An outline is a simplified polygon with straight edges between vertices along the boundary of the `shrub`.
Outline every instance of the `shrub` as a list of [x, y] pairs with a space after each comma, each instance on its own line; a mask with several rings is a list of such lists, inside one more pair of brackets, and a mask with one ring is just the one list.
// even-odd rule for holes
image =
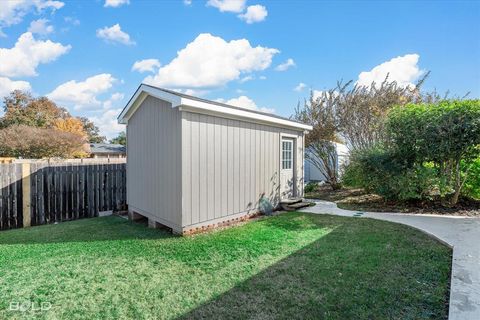
[[36, 158], [59, 157], [64, 158], [73, 157], [82, 153], [85, 141], [84, 137], [68, 132], [64, 132], [52, 129], [46, 129], [26, 126], [24, 125], [14, 125], [0, 130], [0, 156], [7, 157]]
[[319, 183], [310, 181], [305, 185], [304, 190], [305, 193], [310, 193], [314, 192], [318, 190], [318, 184]]
[[364, 176], [362, 168], [360, 162], [356, 160], [356, 156], [359, 152], [350, 155], [349, 161], [344, 165], [343, 169], [342, 180], [342, 184], [348, 187], [359, 188], [363, 188], [364, 184]]
[[358, 151], [351, 156], [350, 162], [345, 169], [343, 177], [343, 182], [347, 185], [354, 187], [361, 187], [370, 192], [378, 194], [389, 200], [395, 200], [406, 201], [416, 199], [432, 198], [437, 192], [439, 183], [434, 168], [426, 166], [406, 166], [401, 157], [381, 147], [376, 147]]
[[480, 158], [479, 156], [469, 167], [466, 163], [462, 163], [462, 171], [464, 172], [468, 169], [468, 176], [465, 182], [463, 190], [463, 194], [469, 197], [480, 200]]
[[426, 199], [438, 196], [445, 200], [448, 195], [451, 205], [456, 204], [461, 191], [465, 187], [465, 193], [473, 197], [478, 197], [480, 181], [479, 159], [480, 155], [480, 100], [466, 100], [462, 101], [443, 101], [437, 104], [411, 104], [393, 109], [387, 117], [384, 146], [362, 150], [352, 154], [351, 161], [344, 174], [344, 183], [353, 186], [359, 186], [383, 196], [387, 199], [398, 200]]
[[480, 100], [463, 100], [461, 101], [443, 101], [437, 104], [409, 104], [403, 107], [396, 107], [389, 113], [386, 129], [386, 143], [390, 151], [397, 154], [409, 168], [425, 167], [425, 163], [432, 163], [443, 186], [441, 193], [451, 192], [451, 204], [455, 205], [465, 182], [471, 175], [470, 170], [461, 170], [462, 165], [468, 167], [480, 154]]

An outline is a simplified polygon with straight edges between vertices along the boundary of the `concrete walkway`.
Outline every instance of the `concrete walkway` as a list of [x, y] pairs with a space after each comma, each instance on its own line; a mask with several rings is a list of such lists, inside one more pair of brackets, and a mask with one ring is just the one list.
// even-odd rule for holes
[[435, 237], [453, 248], [453, 259], [450, 296], [449, 319], [454, 320], [480, 320], [480, 218], [459, 217], [451, 216], [390, 213], [359, 212], [339, 209], [335, 203], [326, 201], [317, 200], [315, 206], [306, 208], [300, 211], [321, 214], [331, 214], [351, 217], [356, 216], [385, 220], [409, 225], [425, 232]]

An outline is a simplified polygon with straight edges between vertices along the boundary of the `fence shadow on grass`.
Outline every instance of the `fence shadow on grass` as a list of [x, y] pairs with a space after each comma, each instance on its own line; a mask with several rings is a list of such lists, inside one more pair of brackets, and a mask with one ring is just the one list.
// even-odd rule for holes
[[134, 222], [128, 221], [123, 218], [116, 216], [109, 216], [107, 217], [88, 218], [79, 220], [20, 229], [8, 230], [0, 232], [0, 245], [29, 244], [64, 243], [79, 242], [86, 242], [124, 240], [131, 240], [136, 239], [145, 240], [164, 239], [176, 237], [166, 230], [156, 229], [148, 229], [144, 223]]

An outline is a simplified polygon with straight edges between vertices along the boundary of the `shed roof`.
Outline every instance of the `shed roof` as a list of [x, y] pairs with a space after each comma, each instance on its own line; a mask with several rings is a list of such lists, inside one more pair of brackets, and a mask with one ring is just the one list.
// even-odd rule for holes
[[205, 99], [162, 88], [157, 87], [145, 84], [141, 84], [122, 111], [118, 117], [119, 123], [126, 124], [131, 116], [147, 96], [152, 96], [170, 102], [174, 108], [179, 106], [180, 110], [195, 112], [206, 113], [222, 114], [238, 118], [265, 123], [278, 126], [306, 130], [312, 130], [311, 126], [283, 117], [272, 114], [250, 109], [235, 106], [215, 101]]
[[90, 146], [90, 153], [95, 154], [125, 154], [126, 150], [125, 146], [118, 144], [98, 143], [91, 143]]

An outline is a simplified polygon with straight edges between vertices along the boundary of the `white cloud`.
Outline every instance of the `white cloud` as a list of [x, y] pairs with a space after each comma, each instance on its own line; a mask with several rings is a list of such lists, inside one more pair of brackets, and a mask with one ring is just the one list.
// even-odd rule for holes
[[124, 98], [124, 94], [122, 93], [117, 92], [112, 94], [110, 99], [114, 101], [122, 100]]
[[158, 68], [159, 68], [161, 64], [160, 64], [159, 60], [155, 59], [143, 59], [145, 60], [140, 60], [135, 62], [132, 67], [131, 71], [146, 72], [153, 72]]
[[259, 79], [261, 80], [265, 80], [268, 78], [265, 76], [260, 76]]
[[97, 37], [103, 39], [108, 42], [119, 43], [127, 45], [134, 45], [135, 43], [132, 39], [131, 41], [129, 34], [128, 34], [121, 30], [121, 27], [118, 23], [110, 27], [105, 27], [101, 29], [98, 29], [96, 32]]
[[15, 90], [31, 91], [31, 86], [29, 82], [23, 81], [15, 81], [11, 80], [8, 78], [4, 77], [0, 77], [0, 100], [1, 100], [11, 92]]
[[184, 94], [198, 97], [203, 96], [209, 93], [210, 92], [209, 90], [197, 89], [190, 89], [192, 88], [184, 89], [175, 88], [171, 89], [171, 90], [182, 93]]
[[424, 72], [418, 68], [419, 54], [408, 54], [403, 56], [399, 56], [381, 64], [368, 71], [360, 73], [357, 81], [357, 85], [370, 86], [373, 81], [379, 86], [384, 80], [388, 73], [389, 76], [389, 81], [396, 81], [398, 85], [403, 87], [408, 86], [414, 86], [413, 82], [419, 78]]
[[222, 12], [230, 12], [239, 13], [243, 11], [245, 7], [245, 4], [246, 0], [210, 0], [207, 2], [207, 6], [210, 6], [214, 7], [218, 9]]
[[316, 99], [322, 96], [323, 92], [324, 91], [318, 90], [313, 90], [312, 92], [314, 100], [315, 99]]
[[151, 84], [165, 87], [176, 88], [204, 88], [219, 87], [239, 78], [243, 74], [268, 68], [271, 64], [273, 56], [279, 52], [277, 49], [262, 47], [260, 46], [252, 47], [247, 39], [232, 40], [228, 42], [221, 38], [208, 34], [200, 34], [194, 41], [190, 43], [183, 49], [178, 52], [176, 57], [168, 64], [160, 68], [156, 75], [147, 77], [144, 81]]
[[283, 63], [279, 65], [274, 69], [277, 71], [285, 71], [291, 67], [296, 66], [296, 65], [293, 59], [289, 58]]
[[89, 120], [93, 121], [100, 130], [101, 134], [106, 136], [109, 139], [116, 137], [120, 132], [125, 130], [125, 126], [117, 122], [117, 117], [123, 109], [119, 108], [117, 109], [111, 109], [104, 112], [99, 116], [95, 116], [89, 117]]
[[9, 49], [5, 48], [0, 48], [0, 76], [14, 77], [25, 76], [37, 76], [36, 69], [39, 64], [52, 62], [62, 55], [68, 52], [71, 47], [70, 45], [64, 46], [60, 43], [56, 43], [49, 40], [43, 41], [39, 40], [35, 40], [31, 32], [26, 32], [19, 37], [14, 47]]
[[3, 35], [1, 28], [6, 27], [20, 23], [23, 19], [24, 16], [34, 9], [36, 9], [37, 13], [40, 13], [44, 10], [49, 9], [54, 10], [59, 9], [64, 6], [64, 3], [60, 1], [46, 0], [31, 0], [9, 1], [2, 0], [0, 3], [0, 35]]
[[105, 93], [111, 88], [116, 80], [111, 74], [98, 74], [81, 81], [71, 80], [60, 85], [47, 95], [51, 99], [60, 104], [64, 104], [69, 107], [73, 106], [76, 110], [100, 105], [102, 103], [98, 99], [98, 95]]
[[301, 82], [301, 83], [298, 84], [294, 89], [294, 91], [300, 92], [304, 90], [307, 86], [306, 84]]
[[[326, 94], [326, 98], [329, 98], [330, 96], [330, 92], [326, 91], [318, 90], [313, 90], [312, 93], [315, 100], [321, 97], [325, 94]], [[339, 96], [339, 92], [337, 91], [333, 91], [333, 97], [335, 97]]]
[[119, 101], [123, 100], [124, 96], [124, 94], [119, 92], [116, 92], [111, 95], [109, 99], [105, 100], [102, 104], [104, 109], [111, 109], [114, 103], [116, 103]]
[[49, 8], [53, 10], [56, 10], [61, 8], [65, 5], [64, 4], [62, 1], [50, 0], [31, 0], [25, 2], [33, 2], [37, 9], [38, 10], [43, 10]]
[[35, 20], [31, 22], [28, 31], [34, 34], [44, 35], [48, 35], [54, 31], [54, 27], [52, 25], [48, 25], [49, 21], [50, 20], [46, 19], [42, 18], [42, 19]]
[[104, 8], [105, 7], [117, 7], [121, 6], [125, 4], [129, 4], [130, 3], [129, 0], [105, 0]]
[[254, 76], [250, 75], [246, 76], [240, 79], [239, 81], [240, 83], [244, 83], [249, 81], [254, 80]]
[[192, 4], [192, 0], [183, 0], [183, 3], [188, 6]]
[[251, 5], [253, 6], [248, 6], [248, 7], [245, 13], [241, 14], [238, 15], [239, 18], [243, 20], [247, 23], [250, 24], [263, 21], [267, 17], [268, 13], [268, 12], [265, 6], [259, 5]]
[[215, 101], [223, 103], [230, 105], [239, 107], [247, 109], [265, 112], [270, 113], [274, 113], [275, 111], [274, 109], [270, 108], [258, 108], [256, 104], [253, 100], [248, 97], [244, 95], [234, 98], [227, 100], [220, 98], [221, 99], [216, 99]]
[[[244, 21], [249, 24], [262, 21], [268, 16], [268, 12], [265, 6], [259, 5], [254, 5], [248, 6], [245, 11], [245, 6], [246, 0], [207, 0], [207, 6], [211, 6], [217, 8], [221, 12], [226, 12], [239, 13], [238, 17]], [[185, 1], [191, 4], [191, 0], [183, 0]]]
[[68, 16], [64, 18], [64, 21], [75, 26], [81, 25], [80, 24], [80, 20], [74, 17], [70, 17]]

